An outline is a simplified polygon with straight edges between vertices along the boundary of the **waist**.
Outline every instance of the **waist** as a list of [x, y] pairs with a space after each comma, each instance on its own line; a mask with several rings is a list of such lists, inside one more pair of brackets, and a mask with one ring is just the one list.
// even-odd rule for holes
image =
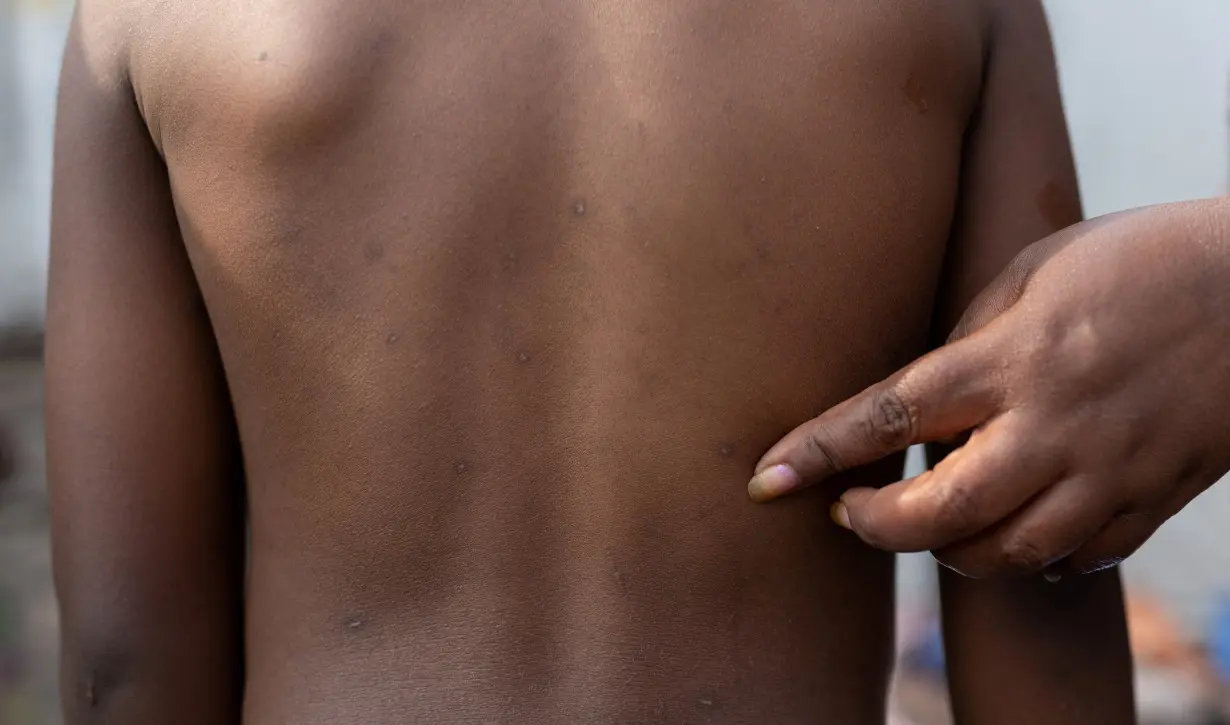
[[876, 554], [820, 545], [813, 560], [792, 556], [772, 567], [733, 552], [727, 565], [690, 570], [665, 547], [659, 556], [623, 570], [562, 550], [522, 572], [483, 562], [452, 572], [431, 588], [396, 596], [386, 579], [413, 579], [413, 574], [390, 572], [361, 596], [342, 583], [320, 578], [311, 590], [284, 587], [287, 581], [261, 574], [268, 563], [255, 556], [248, 615], [248, 723], [423, 722], [880, 722], [892, 647], [891, 560]]

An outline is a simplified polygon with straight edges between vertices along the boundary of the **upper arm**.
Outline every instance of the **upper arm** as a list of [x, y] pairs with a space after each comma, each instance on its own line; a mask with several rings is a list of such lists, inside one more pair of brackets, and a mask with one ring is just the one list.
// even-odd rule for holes
[[68, 722], [179, 723], [235, 722], [240, 693], [243, 516], [240, 457], [225, 382], [211, 327], [179, 232], [166, 171], [146, 132], [125, 71], [122, 23], [105, 0], [79, 2], [64, 57], [56, 129], [46, 360], [48, 475], [52, 502], [54, 563], [63, 630], [63, 695]]
[[966, 134], [958, 202], [934, 318], [935, 340], [940, 343], [947, 337], [971, 301], [1027, 246], [1083, 219], [1081, 204], [1047, 22], [1039, 0], [989, 0], [987, 14], [987, 36], [981, 95]]
[[[943, 569], [941, 583], [950, 686], [958, 723], [1133, 723], [1130, 662], [1118, 571], [1113, 570], [1050, 585], [1040, 577], [1010, 581], [972, 581]], [[1046, 20], [1039, 0], [988, 0], [989, 37], [980, 104], [967, 133], [960, 199], [933, 326], [937, 344], [946, 338], [972, 300], [1028, 245], [1081, 220], [1081, 207]], [[932, 462], [944, 451], [935, 446], [928, 451]]]

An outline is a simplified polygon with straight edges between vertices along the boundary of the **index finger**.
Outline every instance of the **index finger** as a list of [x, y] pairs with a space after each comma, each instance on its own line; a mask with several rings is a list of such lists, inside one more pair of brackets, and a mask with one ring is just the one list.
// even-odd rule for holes
[[901, 451], [914, 444], [947, 439], [986, 422], [998, 412], [1002, 396], [994, 374], [996, 363], [994, 337], [984, 331], [933, 351], [897, 373], [796, 428], [775, 445], [760, 461], [748, 486], [749, 497], [760, 503], [821, 482], [836, 474]]

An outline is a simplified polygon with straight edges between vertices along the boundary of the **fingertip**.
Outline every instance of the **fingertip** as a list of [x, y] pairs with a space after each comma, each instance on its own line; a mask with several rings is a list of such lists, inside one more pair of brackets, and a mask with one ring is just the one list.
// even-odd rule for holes
[[830, 516], [833, 522], [840, 527], [849, 530], [853, 530], [853, 528], [848, 509], [844, 503], [839, 500], [832, 505], [830, 509]]
[[758, 472], [749, 482], [747, 488], [749, 498], [756, 503], [763, 503], [780, 497], [796, 490], [802, 486], [802, 480], [791, 466], [784, 464], [777, 464]]

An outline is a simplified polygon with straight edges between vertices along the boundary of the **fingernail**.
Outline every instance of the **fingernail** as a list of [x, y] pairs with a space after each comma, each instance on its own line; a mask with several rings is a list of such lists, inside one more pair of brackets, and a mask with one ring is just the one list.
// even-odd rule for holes
[[789, 466], [785, 464], [780, 464], [768, 468], [753, 477], [748, 485], [748, 495], [754, 502], [763, 502], [779, 497], [796, 489], [801, 485], [801, 480], [796, 472]]
[[1058, 582], [1062, 580], [1062, 575], [1058, 573], [1054, 572], [1046, 572], [1042, 575], [1046, 581], [1053, 584]]
[[830, 516], [833, 522], [844, 529], [852, 530], [852, 526], [849, 515], [848, 509], [843, 502], [837, 501], [830, 507]]

